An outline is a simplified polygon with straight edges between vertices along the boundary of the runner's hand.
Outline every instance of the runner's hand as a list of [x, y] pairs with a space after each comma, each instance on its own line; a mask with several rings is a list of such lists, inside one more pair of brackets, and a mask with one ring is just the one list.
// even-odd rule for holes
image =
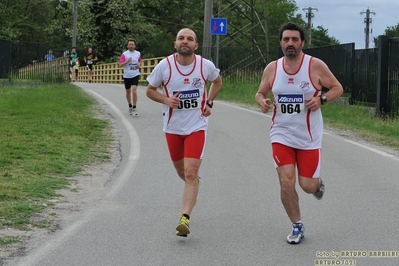
[[271, 100], [268, 98], [264, 99], [261, 102], [260, 107], [262, 112], [267, 113], [270, 109], [271, 105], [269, 104], [271, 104]]
[[180, 100], [179, 96], [181, 92], [179, 90], [176, 94], [169, 98], [168, 106], [172, 107], [170, 108], [176, 109], [180, 104]]

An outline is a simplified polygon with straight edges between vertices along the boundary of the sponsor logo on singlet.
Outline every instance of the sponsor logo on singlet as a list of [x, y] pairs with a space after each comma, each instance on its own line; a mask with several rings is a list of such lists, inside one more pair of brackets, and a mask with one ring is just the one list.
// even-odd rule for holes
[[278, 103], [303, 103], [304, 99], [303, 100], [303, 95], [293, 94], [281, 94], [283, 95], [278, 95]]
[[[181, 99], [186, 99], [199, 98], [200, 96], [199, 90], [190, 90], [186, 91], [181, 91], [179, 97]], [[173, 95], [174, 95], [179, 91], [173, 91]]]

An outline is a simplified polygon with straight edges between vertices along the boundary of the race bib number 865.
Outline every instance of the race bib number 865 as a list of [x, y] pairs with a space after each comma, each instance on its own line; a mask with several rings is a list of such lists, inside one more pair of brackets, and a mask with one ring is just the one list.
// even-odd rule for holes
[[304, 108], [304, 95], [302, 94], [279, 94], [278, 96], [277, 94], [277, 99], [278, 107], [283, 114], [299, 114]]

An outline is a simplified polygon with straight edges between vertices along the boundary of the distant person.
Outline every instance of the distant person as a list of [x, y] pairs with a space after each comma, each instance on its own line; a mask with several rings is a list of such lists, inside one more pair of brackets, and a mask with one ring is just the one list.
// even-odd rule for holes
[[137, 100], [138, 102], [137, 87], [139, 82], [140, 74], [141, 53], [139, 51], [135, 50], [137, 45], [136, 40], [130, 38], [127, 42], [127, 48], [129, 49], [122, 53], [120, 57], [120, 61], [119, 63], [121, 68], [123, 68], [123, 76], [126, 95], [127, 102], [129, 107], [129, 114], [132, 115], [132, 114], [137, 115]]
[[79, 59], [78, 55], [76, 51], [76, 47], [72, 47], [70, 55], [70, 65], [72, 77], [72, 81], [75, 82], [77, 79], [76, 73], [79, 71], [76, 71], [79, 67], [78, 63], [77, 63]]
[[79, 72], [80, 62], [81, 61], [77, 60], [75, 66], [75, 71], [74, 69], [76, 81], [78, 81], [78, 76]]
[[94, 53], [93, 52], [92, 47], [89, 47], [88, 50], [87, 54], [84, 56], [84, 60], [86, 65], [88, 69], [88, 80], [90, 84], [92, 81], [93, 64], [97, 61], [98, 61], [97, 55]]
[[[343, 88], [324, 62], [316, 58], [303, 53], [302, 48], [305, 42], [304, 30], [296, 24], [289, 22], [281, 27], [279, 35], [280, 43], [284, 56], [279, 59], [268, 64], [264, 70], [259, 89], [255, 96], [256, 101], [264, 114], [271, 109], [271, 102], [268, 95], [272, 93], [274, 100], [272, 123], [269, 134], [272, 147], [272, 155], [279, 178], [281, 201], [292, 224], [291, 232], [287, 237], [287, 242], [291, 244], [300, 244], [304, 236], [305, 228], [301, 218], [298, 195], [296, 191], [296, 170], [298, 174], [298, 184], [306, 193], [313, 194], [319, 201], [323, 196], [326, 187], [320, 177], [321, 167], [321, 151], [323, 128], [323, 122], [321, 110], [321, 106], [335, 100], [343, 93]], [[322, 88], [329, 89], [326, 93], [322, 94]]]
[[44, 58], [46, 60], [44, 61], [49, 63], [50, 67], [52, 67], [52, 63], [54, 58], [53, 51], [51, 50], [49, 50], [47, 54], [46, 54]]
[[[208, 121], [213, 105], [213, 101], [221, 90], [222, 80], [219, 74], [220, 70], [209, 60], [195, 54], [195, 50], [198, 48], [197, 37], [194, 31], [188, 28], [183, 28], [177, 34], [174, 46], [177, 52], [160, 61], [147, 78], [148, 84], [146, 95], [155, 102], [163, 104], [163, 128], [170, 156], [177, 174], [185, 183], [183, 194], [182, 212], [176, 230], [176, 236], [185, 237], [190, 233], [190, 216], [196, 202], [199, 188], [199, 170], [204, 153], [208, 126]], [[207, 86], [208, 79], [211, 83], [208, 95]], [[157, 89], [161, 84], [163, 89], [162, 93]]]
[[46, 62], [50, 62], [53, 61], [54, 57], [53, 52], [52, 50], [49, 50], [47, 54], [45, 56], [45, 60]]

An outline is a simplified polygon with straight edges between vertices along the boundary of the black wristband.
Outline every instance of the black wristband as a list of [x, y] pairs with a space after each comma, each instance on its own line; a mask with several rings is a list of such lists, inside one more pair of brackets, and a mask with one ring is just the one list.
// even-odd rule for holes
[[321, 105], [324, 105], [327, 101], [327, 97], [322, 95], [318, 96], [320, 97]]

